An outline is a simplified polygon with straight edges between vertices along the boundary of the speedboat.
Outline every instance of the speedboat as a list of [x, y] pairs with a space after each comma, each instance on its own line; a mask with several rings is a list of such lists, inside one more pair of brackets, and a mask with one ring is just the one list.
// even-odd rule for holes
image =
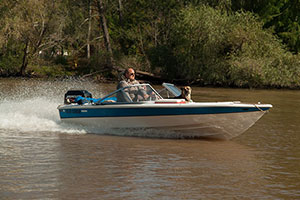
[[73, 123], [101, 129], [106, 128], [110, 129], [145, 130], [161, 130], [162, 133], [174, 134], [175, 137], [184, 138], [197, 138], [208, 137], [226, 139], [230, 139], [238, 136], [244, 132], [258, 121], [273, 106], [270, 104], [264, 104], [258, 103], [254, 104], [242, 103], [238, 101], [224, 102], [198, 102], [188, 101], [177, 97], [181, 95], [181, 90], [174, 85], [169, 83], [164, 83], [162, 90], [156, 90], [149, 84], [137, 84], [118, 89], [111, 93], [99, 99], [92, 98], [92, 94], [85, 90], [75, 90], [69, 91], [65, 94], [64, 105], [59, 105], [58, 108], [61, 120], [68, 123]]

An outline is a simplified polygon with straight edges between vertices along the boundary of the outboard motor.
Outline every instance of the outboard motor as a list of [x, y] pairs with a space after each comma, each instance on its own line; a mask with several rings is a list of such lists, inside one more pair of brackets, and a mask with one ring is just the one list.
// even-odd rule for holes
[[86, 90], [69, 90], [65, 95], [64, 100], [64, 104], [78, 103], [81, 104], [80, 102], [75, 102], [75, 99], [80, 96], [86, 98], [92, 98], [92, 94]]

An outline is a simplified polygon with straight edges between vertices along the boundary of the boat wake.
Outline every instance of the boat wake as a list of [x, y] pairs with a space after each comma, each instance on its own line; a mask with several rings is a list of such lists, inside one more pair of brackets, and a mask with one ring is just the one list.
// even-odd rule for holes
[[21, 132], [60, 132], [78, 134], [83, 134], [87, 132], [79, 127], [62, 124], [60, 121], [57, 109], [56, 109], [59, 102], [51, 100], [46, 98], [39, 97], [30, 99], [22, 100], [4, 101], [0, 103], [0, 129]]
[[[87, 88], [95, 91], [99, 90], [94, 85], [87, 82], [83, 82], [71, 80], [57, 81], [40, 81], [36, 80], [32, 81], [24, 80], [6, 80], [6, 82], [0, 82], [0, 133], [10, 132], [11, 133], [30, 133], [35, 132], [52, 133], [83, 134], [89, 133], [88, 132], [85, 127], [61, 123], [57, 107], [58, 105], [63, 103], [63, 96], [66, 91], [71, 88]], [[101, 95], [100, 93], [95, 95]]]

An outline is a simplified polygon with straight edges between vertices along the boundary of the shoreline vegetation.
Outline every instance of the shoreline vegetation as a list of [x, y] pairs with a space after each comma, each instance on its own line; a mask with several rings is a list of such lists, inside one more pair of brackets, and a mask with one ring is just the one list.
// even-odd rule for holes
[[185, 0], [181, 1], [171, 0], [136, 1], [114, 0], [70, 0], [66, 1], [28, 0], [14, 1], [2, 0], [0, 4], [0, 77], [55, 78], [77, 77], [82, 80], [86, 79], [102, 82], [117, 82], [119, 72], [129, 67], [136, 69], [138, 79], [155, 83], [168, 82], [185, 85], [244, 88], [273, 88], [300, 89], [300, 2], [288, 0], [251, 1], [221, 0]]

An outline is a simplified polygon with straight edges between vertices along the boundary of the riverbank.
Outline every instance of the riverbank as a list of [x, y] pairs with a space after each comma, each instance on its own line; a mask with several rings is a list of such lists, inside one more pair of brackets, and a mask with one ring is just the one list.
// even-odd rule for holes
[[[50, 81], [65, 80], [69, 80], [98, 83], [113, 84], [118, 83], [118, 77], [107, 76], [107, 74], [103, 73], [89, 73], [87, 74], [76, 71], [72, 71], [66, 70], [58, 66], [52, 66], [50, 67], [42, 67], [37, 71], [31, 71], [31, 73], [27, 73], [26, 76], [21, 76], [17, 74], [0, 74], [0, 79], [16, 79], [33, 80]], [[194, 80], [174, 79], [162, 78], [160, 79], [156, 78], [146, 77], [138, 73], [137, 74], [136, 79], [142, 82], [148, 82], [156, 85], [160, 85], [164, 82], [168, 82], [173, 83], [177, 85], [189, 85], [195, 87], [199, 87], [222, 88], [230, 88], [267, 89], [272, 89], [295, 90], [300, 90], [300, 85], [284, 86], [270, 86], [272, 85], [254, 86], [250, 87], [248, 86], [244, 86], [221, 84], [215, 83], [217, 84], [206, 84], [201, 80]]]

